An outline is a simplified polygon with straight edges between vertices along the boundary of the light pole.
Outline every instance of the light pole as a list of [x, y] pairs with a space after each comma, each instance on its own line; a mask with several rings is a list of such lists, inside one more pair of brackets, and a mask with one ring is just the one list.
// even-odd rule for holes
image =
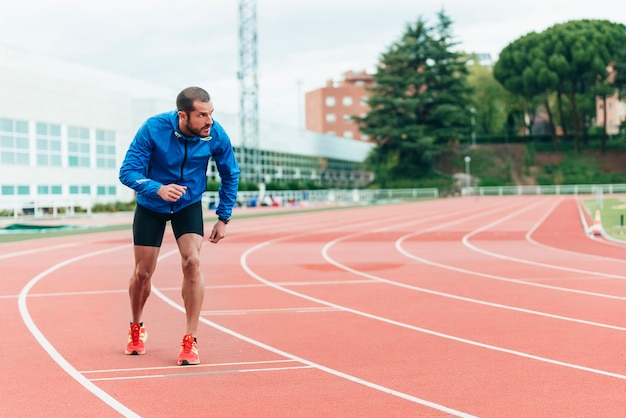
[[466, 179], [466, 187], [469, 189], [471, 185], [470, 179], [471, 181], [470, 171], [470, 167], [471, 157], [467, 156], [465, 156], [464, 159], [465, 163]]
[[476, 109], [473, 107], [470, 108], [471, 116], [471, 141], [472, 145], [476, 145], [476, 141], [475, 124], [475, 115]]

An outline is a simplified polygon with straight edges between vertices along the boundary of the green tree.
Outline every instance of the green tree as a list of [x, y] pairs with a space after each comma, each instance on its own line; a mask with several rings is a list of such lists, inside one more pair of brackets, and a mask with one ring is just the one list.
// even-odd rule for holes
[[473, 55], [468, 58], [473, 63], [469, 68], [469, 72], [467, 80], [469, 85], [473, 91], [471, 99], [476, 108], [476, 131], [480, 134], [497, 134], [503, 132], [506, 124], [508, 103], [507, 98], [507, 93], [503, 87], [493, 76], [493, 72], [489, 67], [481, 65], [476, 56]]
[[[567, 130], [566, 121], [571, 120], [574, 136], [574, 149], [579, 152], [581, 135], [586, 139], [587, 126], [593, 115], [596, 94], [602, 96], [608, 94], [607, 67], [613, 62], [624, 62], [624, 45], [626, 45], [626, 26], [603, 20], [576, 20], [555, 25], [540, 33], [532, 32], [516, 40], [504, 48], [494, 69], [494, 75], [508, 90], [529, 100], [541, 95], [543, 104], [553, 121], [549, 99], [550, 95], [555, 95], [563, 129]], [[566, 117], [563, 105], [565, 96], [570, 106], [569, 112], [572, 117]]]
[[400, 40], [394, 43], [387, 52], [382, 53], [374, 79], [374, 86], [370, 88], [368, 103], [371, 110], [363, 117], [354, 117], [363, 132], [378, 145], [373, 150], [367, 161], [371, 168], [376, 172], [379, 183], [404, 178], [421, 178], [431, 173], [438, 155], [445, 144], [458, 141], [469, 128], [469, 90], [466, 80], [468, 70], [463, 55], [452, 50], [456, 44], [453, 40], [451, 31], [452, 21], [441, 11], [436, 25], [430, 27], [421, 16], [414, 25], [408, 24]]
[[556, 88], [558, 81], [558, 76], [547, 64], [547, 60], [544, 43], [547, 39], [541, 34], [531, 32], [506, 46], [501, 53], [499, 59], [494, 68], [494, 77], [509, 91], [523, 98], [528, 105], [526, 111], [528, 115], [528, 130], [532, 135], [533, 129], [533, 124], [536, 111], [540, 106], [547, 112], [553, 141], [556, 147], [556, 129], [549, 101], [550, 95]]

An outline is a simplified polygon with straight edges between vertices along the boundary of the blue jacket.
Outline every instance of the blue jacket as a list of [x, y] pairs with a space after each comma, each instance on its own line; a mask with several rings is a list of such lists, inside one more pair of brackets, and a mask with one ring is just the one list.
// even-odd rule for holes
[[[221, 125], [214, 121], [209, 138], [193, 137], [186, 137], [179, 130], [177, 110], [150, 117], [139, 129], [130, 145], [119, 171], [119, 179], [125, 185], [135, 190], [137, 194], [137, 204], [159, 213], [174, 213], [187, 206], [201, 200], [206, 188], [206, 174], [210, 158], [213, 157], [220, 176], [219, 203], [215, 213], [219, 216], [229, 218], [236, 200], [240, 170], [229, 137]], [[173, 183], [187, 187], [186, 193], [176, 202], [167, 202], [157, 195], [160, 186]]]

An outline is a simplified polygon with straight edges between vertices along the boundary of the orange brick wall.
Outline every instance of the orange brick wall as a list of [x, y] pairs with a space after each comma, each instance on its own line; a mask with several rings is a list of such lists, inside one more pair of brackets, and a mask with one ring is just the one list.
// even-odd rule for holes
[[372, 76], [365, 73], [359, 73], [347, 72], [344, 79], [338, 83], [328, 81], [327, 86], [305, 93], [305, 129], [312, 131], [360, 140], [366, 140], [360, 132], [356, 123], [351, 120], [350, 116], [362, 116], [367, 113], [369, 108], [365, 101], [368, 93], [364, 86], [372, 84]]

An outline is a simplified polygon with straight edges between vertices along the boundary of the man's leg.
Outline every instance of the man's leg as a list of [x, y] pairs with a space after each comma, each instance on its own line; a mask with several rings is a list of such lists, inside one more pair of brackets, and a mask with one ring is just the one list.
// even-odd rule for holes
[[148, 336], [142, 322], [143, 309], [151, 291], [151, 278], [154, 272], [165, 228], [166, 220], [163, 215], [157, 214], [137, 205], [133, 226], [134, 257], [135, 265], [128, 285], [132, 319], [129, 330], [129, 336], [125, 352], [127, 354], [145, 354], [145, 342]]
[[160, 248], [157, 247], [134, 245], [135, 267], [132, 275], [129, 281], [129, 292], [132, 316], [132, 322], [137, 323], [141, 322], [143, 309], [151, 290], [151, 278], [155, 269]]
[[181, 291], [184, 302], [186, 314], [186, 333], [183, 338], [177, 364], [180, 365], [191, 365], [200, 363], [196, 337], [200, 313], [202, 308], [202, 304], [204, 297], [204, 280], [200, 268], [200, 250], [203, 240], [202, 236], [195, 233], [185, 233], [179, 237], [177, 241], [181, 256], [183, 275], [183, 282]]
[[203, 241], [203, 236], [193, 233], [187, 233], [180, 236], [177, 241], [181, 257], [183, 280], [181, 292], [185, 307], [186, 313], [186, 333], [196, 335], [197, 331], [200, 314], [204, 297], [204, 279], [200, 267], [200, 252]]

